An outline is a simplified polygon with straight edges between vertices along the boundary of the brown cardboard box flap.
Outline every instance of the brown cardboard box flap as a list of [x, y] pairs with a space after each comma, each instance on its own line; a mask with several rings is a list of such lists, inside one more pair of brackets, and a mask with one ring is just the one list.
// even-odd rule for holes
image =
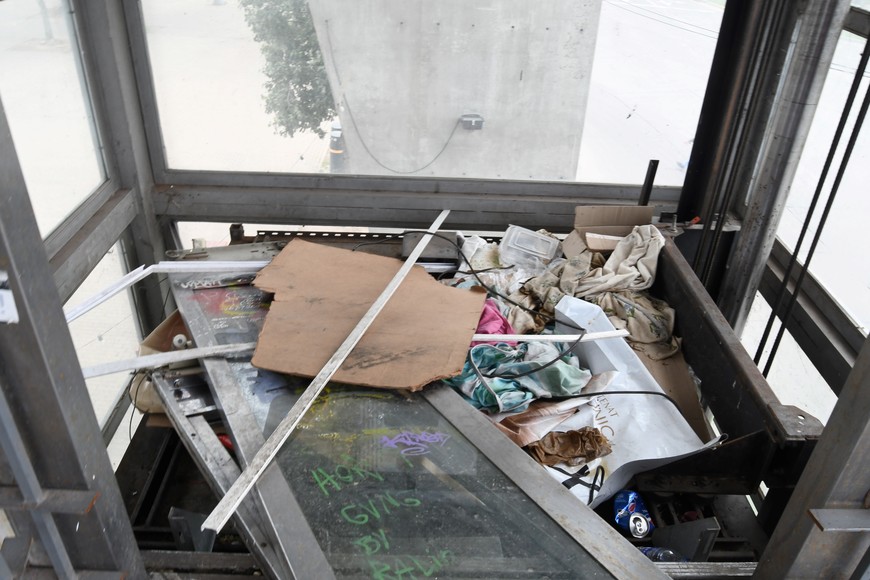
[[[575, 210], [574, 230], [567, 236], [562, 245], [564, 255], [569, 259], [575, 257], [584, 251], [589, 246], [585, 234], [592, 233], [610, 236], [628, 236], [632, 231], [634, 226], [651, 223], [654, 208], [650, 206], [634, 206], [606, 205], [604, 206], [577, 206]], [[588, 248], [594, 251], [600, 251], [593, 248]]]
[[[593, 206], [576, 206], [575, 211], [575, 219], [574, 224], [575, 228], [591, 226], [630, 226], [647, 224], [651, 223], [654, 207], [650, 206], [620, 205], [603, 205]], [[596, 229], [596, 233], [607, 233], [599, 232]]]
[[[252, 362], [257, 367], [299, 376], [314, 377], [352, 331], [400, 268], [400, 260], [334, 248], [297, 239], [292, 242], [260, 273], [254, 283], [259, 289], [276, 294], [265, 321]], [[333, 378], [336, 382], [374, 387], [419, 389], [431, 381], [457, 375], [462, 371], [469, 346], [483, 308], [485, 293], [447, 287], [431, 278], [422, 267], [414, 267]]]

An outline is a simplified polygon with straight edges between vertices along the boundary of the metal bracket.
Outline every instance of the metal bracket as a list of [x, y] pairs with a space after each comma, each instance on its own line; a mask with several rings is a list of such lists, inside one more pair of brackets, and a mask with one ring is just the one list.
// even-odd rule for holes
[[819, 529], [824, 532], [870, 532], [870, 510], [866, 509], [811, 509], [807, 511]]

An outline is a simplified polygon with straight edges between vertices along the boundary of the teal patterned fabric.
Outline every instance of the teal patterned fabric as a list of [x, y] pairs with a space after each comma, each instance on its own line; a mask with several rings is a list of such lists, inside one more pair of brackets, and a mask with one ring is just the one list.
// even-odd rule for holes
[[[481, 344], [471, 348], [462, 373], [444, 382], [460, 392], [476, 407], [493, 413], [508, 412], [520, 412], [526, 410], [531, 401], [541, 398], [572, 396], [580, 392], [590, 379], [592, 374], [587, 370], [580, 368], [577, 358], [573, 353], [567, 353], [556, 363], [543, 368], [545, 364], [555, 359], [566, 349], [566, 345], [559, 343], [520, 343], [516, 348], [503, 344], [493, 345]], [[528, 375], [514, 378], [510, 377], [541, 368], [543, 369]]]

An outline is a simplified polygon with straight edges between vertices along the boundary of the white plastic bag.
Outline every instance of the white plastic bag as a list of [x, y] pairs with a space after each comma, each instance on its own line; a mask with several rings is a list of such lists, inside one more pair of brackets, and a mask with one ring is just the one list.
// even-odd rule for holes
[[[573, 467], [562, 465], [546, 468], [549, 473], [571, 490], [572, 494], [594, 507], [623, 488], [634, 474], [657, 467], [698, 452], [718, 442], [714, 439], [705, 445], [694, 432], [673, 403], [663, 396], [625, 393], [575, 399], [577, 411], [551, 430], [567, 431], [589, 426], [597, 427], [611, 443], [612, 453], [583, 466]], [[664, 392], [634, 352], [622, 338], [616, 338], [578, 344], [574, 350], [583, 365], [596, 375], [609, 371], [617, 371], [610, 382], [592, 383], [583, 393], [602, 391], [606, 392], [647, 391]], [[586, 301], [565, 296], [556, 307], [557, 320], [569, 320], [591, 332], [613, 330], [613, 326], [601, 308]], [[571, 328], [557, 323], [556, 333], [574, 332]]]

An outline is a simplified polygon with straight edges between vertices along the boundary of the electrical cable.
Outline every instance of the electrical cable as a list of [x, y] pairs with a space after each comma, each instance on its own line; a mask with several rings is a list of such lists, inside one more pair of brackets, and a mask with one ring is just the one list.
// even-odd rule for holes
[[680, 411], [679, 406], [675, 400], [664, 392], [652, 391], [634, 390], [618, 391], [612, 390], [608, 391], [607, 390], [591, 393], [580, 393], [572, 396], [569, 398], [584, 397], [588, 397], [590, 398], [602, 395], [649, 395], [660, 396], [666, 399], [676, 408], [678, 412]]
[[[437, 161], [446, 150], [461, 122], [458, 118], [443, 145], [436, 155], [427, 163], [416, 169], [408, 171], [400, 170], [389, 167], [378, 159], [368, 146], [357, 124], [349, 102], [345, 93], [341, 93], [341, 97], [347, 111], [349, 119], [356, 133], [363, 148], [373, 161], [382, 168], [393, 173], [403, 175], [407, 175], [420, 172], [427, 168]], [[341, 85], [341, 80], [339, 75], [338, 68], [335, 64], [335, 55], [331, 40], [331, 34], [328, 20], [325, 20], [326, 41], [333, 65], [333, 69], [338, 80], [339, 85]]]
[[365, 151], [375, 163], [384, 169], [393, 173], [404, 175], [414, 174], [424, 170], [436, 162], [446, 150], [460, 124], [460, 120], [458, 118], [443, 145], [436, 155], [428, 162], [417, 169], [409, 170], [399, 170], [388, 166], [382, 162], [374, 154], [367, 145], [357, 124], [350, 105], [347, 99], [346, 95], [342, 95], [343, 101], [348, 113], [348, 117], [359, 138], [359, 141]]
[[587, 505], [591, 504], [594, 498], [595, 491], [599, 491], [603, 486], [605, 477], [605, 470], [603, 466], [599, 465], [596, 469], [595, 473], [592, 480], [589, 490]]
[[[487, 378], [498, 378], [507, 379], [520, 378], [531, 375], [540, 371], [561, 361], [565, 355], [570, 354], [573, 350], [582, 340], [585, 334], [581, 334], [579, 338], [572, 342], [569, 347], [562, 352], [559, 357], [553, 359], [541, 365], [540, 367], [519, 373], [511, 374], [482, 374]], [[529, 363], [534, 361], [525, 361]]]
[[[143, 382], [152, 380], [150, 372], [137, 383], [133, 396], [133, 406], [131, 410], [128, 426], [128, 437], [129, 441], [132, 441], [132, 430], [133, 422], [137, 409], [136, 405], [138, 401], [139, 390]], [[135, 373], [131, 373], [134, 380], [135, 378]]]
[[[564, 325], [580, 331], [580, 336], [564, 350], [560, 351], [556, 357], [536, 368], [521, 373], [509, 374], [485, 374], [480, 371], [470, 357], [471, 364], [484, 386], [495, 396], [493, 389], [486, 382], [485, 378], [501, 378], [508, 379], [525, 377], [538, 372], [555, 364], [571, 353], [576, 346], [582, 341], [586, 333], [586, 329], [569, 321], [557, 321]], [[479, 273], [471, 264], [470, 260], [466, 257], [459, 244], [453, 239], [444, 235], [435, 233], [430, 235], [449, 241], [456, 248], [458, 256], [464, 260], [472, 274], [480, 285], [488, 292], [512, 304], [533, 315], [545, 317], [556, 323], [556, 318], [542, 312], [533, 310], [503, 295], [487, 284], [480, 278]], [[430, 233], [424, 230], [405, 230], [405, 233]], [[502, 410], [499, 402], [500, 411]]]
[[[819, 199], [847, 123], [870, 56], [870, 38], [868, 38], [853, 77], [853, 81], [837, 126], [815, 190], [797, 241], [793, 250], [774, 304], [754, 357], [754, 363], [759, 364], [773, 325], [782, 306], [795, 265]], [[786, 326], [787, 318], [784, 317], [782, 325]], [[768, 359], [774, 358], [772, 352]]]
[[384, 238], [372, 240], [361, 242], [355, 245], [350, 251], [356, 251], [358, 248], [370, 245], [375, 245], [392, 241], [396, 241], [402, 238], [398, 235], [386, 234]]

